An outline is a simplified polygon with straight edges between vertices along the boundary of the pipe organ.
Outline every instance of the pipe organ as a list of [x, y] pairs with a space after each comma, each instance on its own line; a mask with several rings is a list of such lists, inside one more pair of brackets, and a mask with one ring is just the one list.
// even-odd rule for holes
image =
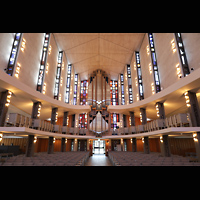
[[110, 81], [105, 71], [101, 70], [98, 69], [92, 73], [89, 79], [88, 94], [88, 103], [91, 107], [91, 111], [89, 114], [89, 127], [90, 129], [98, 134], [100, 134], [104, 132], [110, 128], [109, 125], [109, 119], [110, 115], [107, 111], [107, 107], [110, 103]]

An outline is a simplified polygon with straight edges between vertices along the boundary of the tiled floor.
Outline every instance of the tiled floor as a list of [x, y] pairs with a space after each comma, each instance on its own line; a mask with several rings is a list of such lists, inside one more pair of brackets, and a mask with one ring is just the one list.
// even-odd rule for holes
[[172, 155], [169, 157], [164, 157], [159, 153], [152, 152], [149, 154], [145, 154], [142, 152], [126, 152], [122, 151], [120, 152], [114, 151], [110, 151], [108, 154], [110, 159], [111, 159], [116, 166], [200, 166], [200, 162], [190, 162], [191, 157], [184, 157], [177, 155]]
[[110, 161], [108, 157], [103, 154], [98, 154], [100, 155], [96, 154], [93, 154], [93, 156], [91, 156], [85, 164], [85, 166], [112, 166], [112, 163]]
[[55, 152], [52, 154], [47, 154], [47, 152], [45, 152], [35, 153], [33, 157], [27, 157], [23, 154], [16, 156], [5, 158], [4, 162], [0, 162], [0, 167], [1, 165], [4, 166], [82, 166], [89, 155], [89, 152], [81, 151], [68, 152], [70, 151], [66, 152]]

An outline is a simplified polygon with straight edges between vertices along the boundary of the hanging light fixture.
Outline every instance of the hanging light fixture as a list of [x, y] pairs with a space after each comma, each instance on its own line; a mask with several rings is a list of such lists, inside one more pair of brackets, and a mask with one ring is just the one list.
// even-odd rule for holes
[[7, 108], [10, 104], [10, 99], [12, 95], [12, 92], [10, 91], [8, 91], [8, 93], [5, 106], [7, 106]]
[[197, 133], [193, 133], [193, 138], [194, 142], [198, 142]]
[[17, 64], [15, 72], [15, 77], [17, 77], [18, 79], [19, 76], [21, 65], [22, 64], [18, 63]]
[[174, 39], [171, 41], [172, 50], [174, 54], [176, 51], [176, 47]]
[[160, 142], [163, 143], [163, 136], [160, 136]]
[[24, 52], [26, 45], [26, 41], [23, 37], [21, 45], [21, 51]]
[[3, 137], [3, 133], [0, 133], [0, 142], [1, 142]]
[[190, 104], [189, 95], [188, 97], [188, 92], [185, 92], [184, 94], [186, 101], [187, 108], [188, 107], [192, 106]]
[[160, 117], [158, 105], [157, 103], [156, 105], [157, 117]]

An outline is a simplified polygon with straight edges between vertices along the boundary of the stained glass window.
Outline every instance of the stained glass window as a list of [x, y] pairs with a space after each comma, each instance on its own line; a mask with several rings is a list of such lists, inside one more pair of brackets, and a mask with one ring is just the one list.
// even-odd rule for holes
[[59, 93], [60, 79], [61, 75], [61, 71], [62, 61], [63, 55], [63, 51], [60, 51], [58, 55], [58, 60], [57, 69], [56, 80], [54, 94], [54, 99], [57, 99], [58, 101]]
[[111, 127], [112, 129], [116, 129], [117, 125], [117, 122], [119, 122], [119, 114], [113, 113], [111, 113]]
[[110, 93], [111, 101], [111, 105], [118, 105], [118, 81], [112, 80], [110, 82]]
[[79, 129], [87, 129], [87, 113], [83, 113], [79, 115]]
[[158, 69], [156, 55], [154, 42], [153, 38], [153, 34], [152, 33], [148, 33], [150, 48], [151, 55], [153, 67], [154, 74], [154, 78], [156, 89], [156, 93], [160, 92], [160, 82]]
[[42, 87], [44, 80], [45, 69], [47, 57], [48, 53], [47, 53], [49, 45], [50, 39], [50, 33], [45, 33], [43, 48], [41, 61], [40, 66], [40, 68], [38, 78], [37, 88], [36, 90], [40, 92], [42, 92]]
[[88, 90], [88, 80], [83, 80], [85, 81], [81, 81], [81, 89], [80, 100], [80, 104], [83, 105], [87, 105]]
[[143, 86], [142, 76], [141, 72], [140, 57], [139, 52], [135, 52], [136, 57], [136, 61], [137, 71], [138, 80], [139, 94], [140, 100], [143, 100], [144, 99]]
[[13, 74], [14, 69], [16, 61], [18, 51], [21, 38], [22, 33], [21, 35], [21, 33], [16, 33], [15, 36], [11, 52], [9, 60], [8, 65], [6, 72], [8, 75], [12, 76]]
[[65, 103], [69, 103], [69, 99], [70, 95], [69, 96], [70, 92], [70, 88], [71, 76], [71, 65], [68, 65], [67, 76], [66, 92], [65, 101]]
[[78, 81], [78, 74], [75, 74], [75, 78], [74, 87], [74, 94], [73, 105], [77, 105], [77, 95]]
[[132, 88], [131, 73], [131, 69], [130, 65], [127, 65], [127, 70], [128, 84], [128, 88], [129, 98], [129, 102], [130, 104], [133, 103], [133, 99]]
[[182, 69], [184, 77], [190, 74], [190, 72], [188, 64], [186, 55], [183, 42], [182, 39], [181, 33], [175, 33], [175, 37], [178, 45], [176, 46], [178, 46], [178, 50], [180, 58], [181, 63], [182, 65]]
[[124, 81], [123, 74], [120, 74], [121, 84], [121, 104], [124, 105], [125, 105], [125, 100], [124, 87]]

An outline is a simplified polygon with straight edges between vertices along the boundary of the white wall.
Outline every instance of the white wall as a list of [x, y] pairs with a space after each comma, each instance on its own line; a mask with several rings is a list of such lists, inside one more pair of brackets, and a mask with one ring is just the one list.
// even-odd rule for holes
[[49, 96], [53, 98], [54, 98], [55, 79], [56, 75], [57, 67], [57, 63], [59, 50], [57, 46], [54, 38], [52, 34], [51, 35], [50, 40], [50, 44], [52, 48], [51, 54], [47, 56], [47, 62], [49, 65], [49, 67], [48, 74], [45, 74], [44, 82], [46, 83], [46, 91], [45, 95]]
[[139, 52], [140, 52], [140, 61], [142, 74], [143, 82], [144, 94], [144, 98], [149, 98], [147, 97], [152, 96], [151, 83], [154, 83], [153, 71], [152, 69], [152, 74], [150, 74], [149, 69], [149, 63], [151, 63], [151, 54], [148, 55], [147, 52], [147, 46], [149, 46], [148, 35], [149, 34], [145, 34], [145, 36]]
[[[40, 64], [41, 57], [43, 44], [44, 38], [44, 33], [25, 33], [21, 36], [26, 40], [26, 46], [24, 52], [22, 52], [19, 48], [19, 53], [18, 57], [17, 62], [21, 64], [21, 67], [19, 75], [18, 80], [24, 83], [30, 87], [36, 89]], [[17, 78], [14, 75], [13, 73], [13, 78]]]
[[136, 66], [136, 62], [135, 53], [134, 51], [133, 56], [131, 62], [131, 74], [132, 84], [133, 98], [133, 102], [136, 102], [137, 100], [137, 94], [139, 95], [138, 85], [136, 87], [136, 81], [137, 81], [138, 84], [138, 79], [136, 80], [137, 76], [137, 68], [138, 67], [134, 67], [134, 65]]
[[164, 89], [168, 87], [176, 82], [180, 79], [177, 75], [177, 71], [176, 66], [179, 62], [179, 55], [177, 50], [175, 53], [173, 53], [172, 48], [171, 41], [174, 39], [176, 42], [174, 35], [174, 33], [155, 33], [154, 35], [153, 33], [154, 39], [155, 47], [157, 59], [158, 69], [159, 70], [160, 82], [161, 87]]
[[[36, 88], [41, 58], [44, 39], [44, 33], [24, 33], [22, 37], [26, 40], [26, 47], [23, 53], [19, 48], [19, 55], [17, 61], [21, 64], [21, 68], [18, 80], [35, 90]], [[171, 85], [180, 80], [177, 75], [176, 64], [179, 64], [179, 56], [177, 50], [174, 54], [171, 47], [171, 42], [174, 37], [174, 33], [153, 33], [154, 39], [161, 86], [164, 90]], [[200, 44], [200, 33], [182, 33], [182, 37], [189, 65], [190, 68], [194, 68], [194, 74], [196, 69], [200, 68], [200, 58], [199, 54]], [[144, 98], [152, 96], [151, 83], [154, 83], [153, 70], [151, 75], [149, 71], [149, 63], [151, 63], [151, 54], [147, 55], [147, 51], [146, 47], [149, 45], [148, 38], [148, 34], [145, 34], [145, 36], [139, 51], [140, 57], [143, 81], [144, 94]], [[48, 74], [45, 74], [44, 82], [47, 84], [46, 95], [53, 98], [54, 94], [55, 80], [57, 66], [58, 52], [62, 50], [57, 47], [55, 39], [51, 33], [50, 44], [52, 47], [52, 52], [47, 58], [47, 63], [49, 63], [49, 70]], [[0, 70], [4, 73], [4, 69], [7, 68], [9, 58], [14, 38], [15, 33], [0, 33]], [[66, 84], [67, 76], [67, 67], [68, 63], [65, 54], [63, 54], [63, 59], [65, 67], [60, 76], [63, 78], [63, 83], [60, 87], [61, 101], [65, 101]], [[139, 93], [138, 88], [135, 84], [135, 80], [137, 73], [134, 69], [135, 53], [133, 55], [131, 62], [131, 70], [133, 94], [133, 102], [137, 101], [136, 95]], [[126, 105], [129, 100], [127, 92], [128, 87], [127, 72], [127, 68], [125, 65], [123, 71], [124, 79], [125, 103]], [[72, 66], [70, 93], [70, 102], [73, 101], [74, 89], [74, 78], [75, 70]], [[108, 85], [107, 90], [107, 99], [110, 98], [110, 89]], [[80, 76], [79, 80], [78, 95], [80, 91]], [[121, 89], [119, 86], [119, 94], [121, 99]], [[18, 78], [13, 76], [14, 80]], [[78, 96], [78, 102], [80, 97]]]
[[13, 33], [0, 33], [0, 70], [4, 72], [5, 71], [3, 70], [7, 68], [8, 62], [10, 56], [11, 50], [13, 43], [15, 34]]
[[[21, 67], [18, 79], [13, 74], [13, 78], [18, 80], [24, 83], [31, 88], [36, 90], [41, 59], [42, 54], [42, 50], [44, 39], [44, 33], [23, 33], [22, 37], [26, 40], [25, 50], [22, 52], [19, 47], [19, 52], [18, 57], [16, 62], [20, 63]], [[46, 91], [45, 95], [54, 98], [55, 79], [56, 75], [57, 65], [58, 54], [61, 49], [58, 49], [55, 39], [51, 33], [50, 44], [52, 48], [51, 54], [47, 56], [47, 62], [49, 65], [48, 75], [45, 72], [44, 81], [46, 84]], [[5, 73], [4, 69], [7, 68], [9, 58], [14, 39], [15, 33], [0, 33], [0, 69]], [[63, 83], [60, 87], [61, 101], [65, 101], [66, 84], [67, 72], [67, 67], [68, 63], [65, 54], [63, 54], [64, 70], [62, 70], [61, 76], [63, 79]], [[72, 82], [73, 85], [73, 79]]]
[[188, 64], [190, 68], [194, 68], [194, 70], [200, 68], [200, 58], [199, 54], [200, 46], [200, 33], [182, 33], [182, 38], [184, 45], [188, 62]]
[[[166, 89], [166, 88], [180, 80], [180, 79], [177, 75], [177, 71], [176, 66], [178, 63], [181, 67], [178, 51], [173, 54], [171, 42], [175, 38], [173, 33], [153, 33], [156, 54], [159, 74], [161, 89]], [[154, 83], [153, 70], [152, 68], [152, 74], [150, 74], [149, 69], [149, 63], [151, 63], [151, 54], [147, 55], [147, 46], [149, 46], [148, 35], [149, 34], [145, 34], [145, 37], [142, 44], [139, 52], [140, 52], [141, 65], [143, 81], [144, 93], [144, 98], [152, 96], [151, 83]], [[198, 50], [200, 47], [200, 34], [189, 34], [183, 33], [182, 36], [188, 61], [190, 67], [199, 68], [200, 66], [200, 58], [198, 55]]]
[[62, 86], [60, 85], [59, 95], [60, 93], [61, 95], [61, 101], [64, 102], [65, 102], [66, 87], [67, 76], [67, 72], [68, 64], [66, 56], [64, 52], [63, 53], [63, 58], [62, 62], [63, 61], [62, 63], [64, 63], [64, 69], [61, 70], [61, 76], [63, 80], [62, 82]]

